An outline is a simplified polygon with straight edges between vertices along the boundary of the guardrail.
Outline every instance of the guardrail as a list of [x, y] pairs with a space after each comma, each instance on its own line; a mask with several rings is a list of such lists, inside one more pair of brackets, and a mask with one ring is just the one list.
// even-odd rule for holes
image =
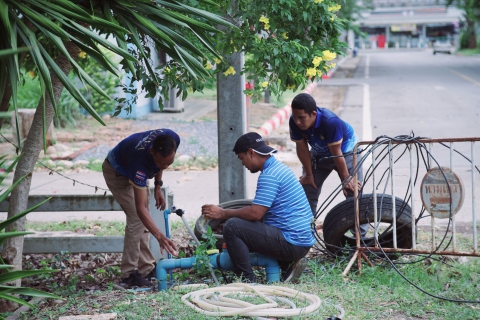
[[[37, 232], [34, 234], [25, 236], [23, 254], [44, 253], [58, 253], [62, 252], [79, 253], [119, 253], [123, 252], [123, 248], [124, 236], [85, 236], [81, 234], [73, 236], [59, 236], [55, 233], [51, 236], [46, 232]], [[96, 194], [91, 195], [30, 195], [28, 201], [28, 208], [50, 197], [52, 198], [34, 212], [43, 212], [47, 214], [51, 212], [86, 211], [122, 211], [122, 209], [111, 194], [104, 195]], [[150, 191], [149, 209], [153, 219], [162, 232], [166, 231], [165, 224], [164, 213], [155, 207], [155, 201], [152, 188]], [[154, 237], [150, 237], [150, 249], [152, 253], [157, 261], [161, 258], [167, 258], [166, 254], [161, 255], [158, 241]], [[172, 208], [174, 197], [170, 192], [168, 187], [161, 187], [166, 201], [166, 208]], [[0, 212], [7, 212], [10, 199], [8, 198], [0, 204]]]

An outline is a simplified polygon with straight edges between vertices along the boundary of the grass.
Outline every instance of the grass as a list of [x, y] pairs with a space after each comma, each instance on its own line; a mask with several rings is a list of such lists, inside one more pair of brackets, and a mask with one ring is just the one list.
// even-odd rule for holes
[[[310, 272], [304, 273], [299, 284], [277, 284], [316, 295], [323, 301], [318, 314], [298, 316], [290, 319], [324, 319], [340, 313], [333, 306], [340, 305], [346, 312], [344, 319], [410, 319], [414, 318], [429, 319], [478, 319], [480, 315], [480, 307], [476, 305], [443, 301], [424, 294], [405, 281], [389, 266], [362, 267], [362, 275], [352, 269], [346, 278], [340, 275], [348, 262], [322, 259], [311, 259], [309, 263]], [[103, 292], [83, 292], [73, 293], [63, 304], [51, 306], [47, 303], [40, 305], [38, 310], [22, 314], [19, 319], [48, 319], [57, 318], [62, 315], [84, 314], [101, 313], [117, 313], [118, 319], [213, 319], [189, 309], [181, 301], [181, 297], [184, 292], [169, 291], [165, 292], [141, 293], [108, 290]], [[448, 266], [437, 261], [400, 266], [399, 268], [410, 280], [433, 294], [454, 299], [478, 299], [478, 281], [480, 277], [480, 261], [474, 258], [467, 265], [455, 264]], [[247, 298], [250, 302], [263, 303], [262, 299]], [[301, 306], [302, 302], [296, 302]]]
[[457, 51], [457, 54], [464, 56], [473, 56], [480, 55], [480, 47], [479, 47], [475, 49], [462, 49]]
[[[97, 236], [124, 236], [125, 222], [119, 221], [101, 221], [79, 220], [69, 220], [71, 221], [55, 222], [42, 222], [26, 221], [26, 227], [27, 231], [46, 232], [66, 231], [91, 234]], [[172, 234], [185, 227], [182, 221], [175, 220], [170, 222], [170, 228]], [[194, 228], [195, 221], [190, 221], [190, 227]]]
[[117, 221], [99, 221], [77, 220], [70, 220], [72, 221], [54, 222], [39, 222], [27, 221], [26, 225], [27, 231], [45, 232], [68, 231], [79, 233], [84, 233], [99, 236], [121, 236], [124, 234], [125, 222]]

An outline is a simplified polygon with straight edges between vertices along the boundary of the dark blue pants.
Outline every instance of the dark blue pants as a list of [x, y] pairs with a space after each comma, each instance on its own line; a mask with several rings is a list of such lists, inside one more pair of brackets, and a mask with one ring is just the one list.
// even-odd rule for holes
[[[333, 158], [323, 158], [321, 159], [315, 158], [313, 151], [310, 151], [312, 162], [312, 170], [314, 178], [314, 181], [318, 189], [314, 189], [311, 185], [304, 185], [303, 187], [311, 208], [313, 215], [315, 216], [317, 208], [319, 196], [320, 196], [323, 184], [332, 171], [336, 171], [339, 176], [338, 170]], [[348, 155], [344, 157], [349, 172], [351, 176], [354, 176], [353, 155]], [[369, 224], [360, 225], [360, 233], [363, 237], [367, 232], [369, 228]], [[358, 181], [363, 182], [363, 171], [360, 165], [357, 174]], [[348, 189], [346, 199], [354, 196], [353, 192]], [[352, 228], [351, 233], [355, 235], [355, 230]], [[357, 157], [357, 161], [361, 158]], [[304, 169], [302, 174], [305, 174]]]
[[256, 282], [250, 262], [250, 251], [258, 253], [278, 260], [281, 268], [285, 270], [291, 262], [298, 260], [306, 255], [310, 247], [297, 246], [290, 243], [285, 239], [280, 229], [265, 224], [261, 222], [248, 221], [240, 218], [229, 218], [225, 224], [223, 230], [223, 236], [231, 259], [234, 266], [234, 271], [237, 276], [245, 279], [251, 282]]

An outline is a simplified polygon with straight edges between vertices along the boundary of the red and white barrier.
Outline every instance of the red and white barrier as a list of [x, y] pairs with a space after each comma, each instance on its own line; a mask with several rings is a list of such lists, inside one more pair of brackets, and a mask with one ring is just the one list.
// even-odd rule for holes
[[[273, 130], [277, 129], [281, 124], [289, 119], [291, 114], [291, 105], [287, 104], [273, 115], [270, 120], [264, 123], [260, 128], [261, 133], [263, 136], [267, 136], [273, 132]], [[303, 92], [306, 93], [311, 94], [316, 87], [318, 83], [314, 82], [309, 84]]]

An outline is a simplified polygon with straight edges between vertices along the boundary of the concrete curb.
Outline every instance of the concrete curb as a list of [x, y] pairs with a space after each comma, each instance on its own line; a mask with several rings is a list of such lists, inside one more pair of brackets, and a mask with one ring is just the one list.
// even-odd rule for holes
[[[263, 135], [263, 136], [267, 136], [273, 132], [276, 129], [285, 121], [290, 118], [291, 112], [291, 105], [287, 104], [273, 115], [270, 120], [266, 121], [259, 129]], [[314, 82], [309, 84], [303, 92], [310, 94], [317, 87], [317, 83]]]
[[[276, 129], [285, 121], [290, 118], [291, 112], [291, 105], [287, 104], [273, 115], [270, 120], [266, 121], [259, 129], [261, 134], [264, 136], [268, 136]], [[349, 57], [345, 57], [336, 64], [335, 68], [331, 69], [327, 74], [322, 76], [322, 79], [328, 79], [332, 77], [336, 71]], [[310, 83], [307, 87], [303, 92], [310, 94], [317, 87], [318, 83], [316, 80], [316, 82]]]
[[328, 79], [332, 77], [336, 71], [349, 57], [347, 56], [348, 57], [343, 57], [343, 59], [338, 62], [334, 68], [329, 70], [326, 75], [322, 75], [322, 79]]

